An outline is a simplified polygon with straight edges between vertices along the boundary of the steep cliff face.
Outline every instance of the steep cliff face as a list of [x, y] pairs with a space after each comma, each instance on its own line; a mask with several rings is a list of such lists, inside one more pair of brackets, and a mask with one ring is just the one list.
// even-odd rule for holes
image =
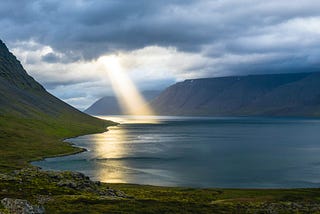
[[151, 104], [158, 114], [167, 115], [203, 115], [226, 116], [262, 115], [275, 116], [319, 116], [320, 110], [319, 106], [320, 102], [320, 73], [295, 73], [291, 74], [257, 75], [199, 79], [187, 80], [176, 84], [168, 88], [158, 97]]
[[12, 53], [10, 53], [8, 49], [4, 43], [0, 40], [0, 78], [17, 87], [23, 89], [29, 89], [43, 91], [44, 89], [40, 84], [35, 81], [32, 77], [28, 75], [24, 69], [21, 64]]

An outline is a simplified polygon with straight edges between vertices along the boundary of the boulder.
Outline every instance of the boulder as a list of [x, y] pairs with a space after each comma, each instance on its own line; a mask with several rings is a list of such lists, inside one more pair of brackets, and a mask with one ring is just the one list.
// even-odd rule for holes
[[39, 206], [30, 204], [27, 200], [17, 199], [7, 198], [5, 198], [1, 200], [1, 204], [11, 213], [16, 214], [44, 214], [45, 212], [45, 210], [43, 206]]

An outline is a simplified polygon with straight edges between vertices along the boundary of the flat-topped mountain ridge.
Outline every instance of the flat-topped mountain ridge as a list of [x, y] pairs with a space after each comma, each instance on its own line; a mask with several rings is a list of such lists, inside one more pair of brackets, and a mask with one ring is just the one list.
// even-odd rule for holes
[[169, 87], [158, 96], [151, 104], [157, 113], [163, 115], [201, 115], [224, 116], [320, 116], [320, 72], [312, 73], [300, 73], [274, 74], [239, 76], [208, 78], [186, 80], [175, 84]]

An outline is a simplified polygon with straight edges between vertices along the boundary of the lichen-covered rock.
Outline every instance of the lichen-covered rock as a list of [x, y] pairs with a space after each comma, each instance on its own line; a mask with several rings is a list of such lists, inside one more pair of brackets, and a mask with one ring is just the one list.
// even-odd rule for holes
[[3, 181], [15, 181], [20, 180], [18, 178], [7, 174], [4, 174], [0, 173], [0, 180]]
[[[2, 176], [7, 179], [15, 179], [16, 182], [19, 182], [23, 181], [25, 183], [33, 183], [41, 177], [41, 182], [49, 184], [58, 187], [65, 188], [69, 189], [73, 191], [77, 191], [91, 193], [101, 196], [105, 196], [125, 198], [127, 197], [123, 192], [115, 190], [109, 188], [104, 184], [98, 181], [93, 181], [87, 176], [79, 172], [67, 171], [44, 171], [38, 168], [26, 168], [21, 170], [17, 170], [8, 175]], [[0, 178], [1, 181], [1, 175]]]
[[274, 203], [276, 202], [272, 203], [265, 203], [260, 206], [257, 213], [265, 213], [269, 214], [288, 213], [320, 213], [320, 204], [318, 203], [304, 202], [280, 202]]
[[59, 182], [56, 184], [60, 187], [66, 187], [74, 189], [77, 189], [81, 186], [73, 181], [69, 180], [63, 180]]
[[5, 198], [1, 200], [1, 203], [10, 213], [15, 214], [44, 214], [45, 212], [45, 210], [43, 206], [31, 205], [27, 200], [17, 199], [7, 198]]
[[52, 201], [52, 198], [50, 196], [46, 195], [38, 195], [36, 198], [38, 199], [36, 200], [39, 205], [43, 205], [47, 203], [48, 202]]

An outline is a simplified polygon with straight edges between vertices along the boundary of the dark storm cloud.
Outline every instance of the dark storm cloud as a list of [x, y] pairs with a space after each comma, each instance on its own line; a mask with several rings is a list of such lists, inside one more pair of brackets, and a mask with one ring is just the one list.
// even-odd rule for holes
[[[73, 85], [82, 84], [86, 82], [85, 80], [64, 80], [62, 81], [52, 81], [44, 82], [44, 84], [43, 84], [46, 89], [51, 90], [52, 90], [58, 87], [65, 87], [71, 85]], [[77, 93], [80, 93], [78, 89]]]
[[[33, 39], [47, 45], [49, 45], [62, 52], [71, 50], [82, 53], [84, 57], [89, 58], [96, 57], [105, 52], [117, 50], [129, 50], [155, 44], [162, 45], [172, 45], [176, 43], [187, 43], [194, 39], [195, 29], [191, 32], [183, 32], [183, 28], [193, 27], [186, 23], [175, 23], [175, 20], [166, 21], [162, 23], [161, 18], [161, 11], [173, 5], [188, 5], [193, 1], [163, 1], [159, 2], [146, 0], [126, 1], [122, 0], [78, 1], [31, 1], [6, 1], [2, 2], [0, 13], [0, 24], [7, 30], [1, 33], [6, 40], [22, 40]], [[183, 38], [180, 34], [184, 34]]]
[[59, 56], [57, 54], [51, 53], [49, 53], [43, 56], [42, 57], [42, 61], [44, 61], [50, 63], [56, 63], [60, 61], [61, 60]]
[[75, 62], [81, 60], [81, 57], [73, 54], [69, 52], [66, 52], [69, 54], [61, 54], [59, 55], [55, 53], [50, 53], [46, 54], [41, 57], [42, 61], [49, 63], [53, 63], [51, 64], [58, 63], [68, 63]]
[[[209, 76], [211, 71], [227, 72], [235, 70], [239, 72], [266, 70], [269, 66], [270, 70], [284, 69], [288, 70], [297, 68], [316, 69], [318, 65], [320, 47], [319, 32], [315, 32], [311, 29], [305, 29], [306, 25], [314, 25], [319, 24], [320, 3], [316, 0], [299, 1], [295, 0], [272, 1], [248, 0], [241, 1], [231, 0], [220, 1], [204, 0], [165, 0], [161, 1], [141, 0], [128, 1], [124, 0], [98, 0], [94, 1], [76, 0], [71, 1], [49, 0], [45, 1], [35, 0], [2, 0], [0, 10], [0, 26], [2, 30], [0, 36], [10, 42], [32, 40], [42, 44], [51, 46], [55, 51], [64, 54], [63, 59], [53, 53], [45, 55], [42, 60], [53, 63], [58, 62], [65, 63], [78, 60], [82, 58], [87, 60], [96, 58], [105, 53], [139, 49], [150, 45], [167, 46], [175, 47], [180, 51], [200, 53], [221, 63], [213, 63], [212, 68], [205, 68]], [[243, 60], [235, 61], [240, 56], [246, 57], [251, 54], [254, 59], [256, 54], [274, 55], [274, 57], [263, 57], [255, 62]], [[310, 41], [300, 41], [304, 38], [310, 38]], [[230, 55], [235, 57], [225, 57]]]

